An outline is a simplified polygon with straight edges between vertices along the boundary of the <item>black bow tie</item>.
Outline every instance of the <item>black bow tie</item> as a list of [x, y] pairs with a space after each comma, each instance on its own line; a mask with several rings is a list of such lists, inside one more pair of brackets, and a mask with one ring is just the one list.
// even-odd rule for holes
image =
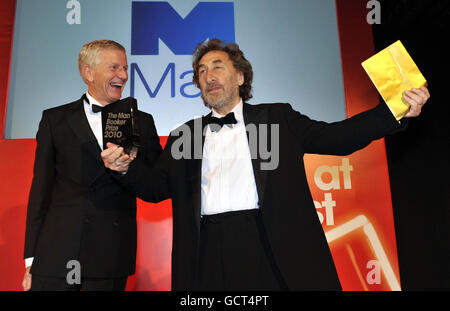
[[92, 110], [94, 113], [101, 112], [103, 110], [104, 106], [101, 106], [92, 104]]
[[220, 131], [221, 128], [225, 125], [229, 126], [227, 127], [232, 127], [232, 124], [236, 124], [238, 122], [237, 121], [234, 115], [234, 112], [229, 112], [225, 117], [219, 118], [213, 117], [211, 116], [207, 122], [211, 130], [211, 131], [216, 132]]
[[[104, 106], [101, 106], [92, 104], [91, 107], [92, 105], [92, 110], [94, 113], [101, 112], [103, 110]], [[87, 94], [83, 94], [82, 99], [85, 100], [90, 106], [90, 102], [86, 95]]]

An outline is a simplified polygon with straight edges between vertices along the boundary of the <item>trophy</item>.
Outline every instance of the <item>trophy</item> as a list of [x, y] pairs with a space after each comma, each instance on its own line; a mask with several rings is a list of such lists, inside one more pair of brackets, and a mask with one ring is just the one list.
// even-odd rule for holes
[[137, 124], [137, 102], [135, 98], [131, 97], [128, 97], [105, 106], [102, 111], [103, 144], [105, 149], [107, 141], [123, 147], [125, 153], [129, 154], [131, 156], [136, 157], [140, 144], [140, 136]]

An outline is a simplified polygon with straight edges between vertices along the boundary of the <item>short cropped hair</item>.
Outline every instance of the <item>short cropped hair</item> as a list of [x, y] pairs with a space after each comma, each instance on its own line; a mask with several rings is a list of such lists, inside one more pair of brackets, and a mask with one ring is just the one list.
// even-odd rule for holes
[[205, 54], [211, 51], [217, 51], [215, 50], [226, 52], [229, 56], [235, 69], [243, 73], [244, 77], [244, 83], [239, 88], [239, 94], [244, 102], [251, 98], [252, 98], [252, 90], [253, 72], [251, 64], [244, 56], [244, 54], [236, 43], [226, 43], [219, 39], [212, 39], [198, 44], [193, 53], [193, 62], [192, 64], [194, 73], [193, 78], [193, 83], [200, 88], [199, 81], [198, 66], [201, 59]]
[[114, 41], [110, 40], [97, 40], [90, 42], [83, 45], [81, 50], [78, 56], [78, 66], [80, 74], [84, 81], [86, 82], [85, 78], [83, 74], [83, 68], [86, 64], [90, 67], [95, 68], [99, 63], [98, 55], [102, 50], [109, 49], [115, 49], [120, 50], [126, 53], [125, 48], [120, 44]]

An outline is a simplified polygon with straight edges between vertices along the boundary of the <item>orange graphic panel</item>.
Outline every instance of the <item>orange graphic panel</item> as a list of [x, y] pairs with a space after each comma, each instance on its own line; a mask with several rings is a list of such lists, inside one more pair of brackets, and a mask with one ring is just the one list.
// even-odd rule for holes
[[317, 211], [326, 235], [333, 256], [340, 280], [344, 290], [400, 290], [400, 284], [395, 235], [388, 174], [384, 149], [384, 142], [380, 140], [372, 143], [368, 147], [349, 156], [342, 157], [330, 156], [306, 155], [305, 160], [308, 181]]

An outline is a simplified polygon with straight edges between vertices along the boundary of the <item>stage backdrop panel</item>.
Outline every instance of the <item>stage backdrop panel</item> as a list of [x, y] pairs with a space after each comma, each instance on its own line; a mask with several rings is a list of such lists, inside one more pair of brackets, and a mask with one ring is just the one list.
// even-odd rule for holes
[[247, 0], [220, 2], [183, 0], [175, 1], [125, 1], [121, 0], [71, 1], [57, 1], [49, 0], [33, 1], [17, 0], [12, 62], [12, 67], [5, 133], [5, 138], [34, 138], [43, 109], [70, 102], [80, 97], [85, 86], [78, 72], [77, 55], [84, 43], [98, 39], [112, 39], [122, 44], [127, 50], [130, 77], [123, 95], [137, 97], [139, 108], [153, 115], [160, 135], [167, 136], [171, 129], [196, 116], [208, 113], [208, 109], [202, 104], [199, 91], [192, 83], [192, 53], [196, 44], [208, 38], [219, 37], [239, 44], [254, 67], [254, 97], [249, 103], [272, 102], [289, 102], [296, 109], [314, 118], [329, 121], [345, 118], [345, 106], [335, 5], [333, 1], [285, 0], [280, 2], [268, 0]]

